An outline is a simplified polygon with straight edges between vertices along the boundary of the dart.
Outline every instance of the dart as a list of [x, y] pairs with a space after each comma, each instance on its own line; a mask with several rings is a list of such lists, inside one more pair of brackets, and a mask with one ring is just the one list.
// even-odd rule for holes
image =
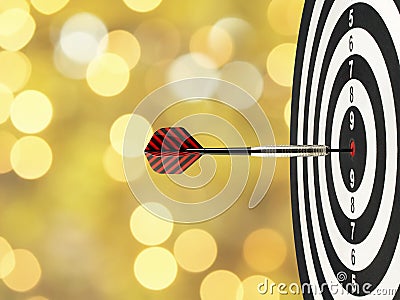
[[187, 169], [203, 155], [239, 155], [274, 158], [277, 157], [284, 157], [288, 158], [295, 157], [311, 157], [326, 156], [334, 152], [352, 152], [352, 149], [332, 149], [328, 146], [324, 145], [295, 145], [273, 146], [250, 147], [228, 148], [205, 148], [192, 136], [182, 127], [175, 127], [171, 128], [161, 128], [154, 133], [144, 152], [152, 169], [159, 174], [181, 174]]

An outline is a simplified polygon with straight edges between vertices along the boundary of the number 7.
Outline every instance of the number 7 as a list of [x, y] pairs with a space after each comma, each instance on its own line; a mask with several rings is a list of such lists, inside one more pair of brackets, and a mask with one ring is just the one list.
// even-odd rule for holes
[[350, 225], [351, 223], [351, 239], [354, 240], [355, 226], [356, 226], [355, 222], [351, 222]]
[[352, 60], [349, 61], [350, 71], [350, 79], [352, 79], [353, 75], [353, 69], [354, 61]]

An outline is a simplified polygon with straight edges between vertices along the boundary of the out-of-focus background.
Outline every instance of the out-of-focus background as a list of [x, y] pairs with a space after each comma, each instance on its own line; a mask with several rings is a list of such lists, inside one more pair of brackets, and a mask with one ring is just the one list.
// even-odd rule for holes
[[[227, 1], [161, 0], [0, 0], [0, 296], [0, 300], [25, 299], [33, 300], [60, 299], [222, 299], [303, 299], [287, 289], [288, 295], [257, 293], [257, 285], [262, 282], [291, 285], [299, 283], [294, 246], [291, 218], [289, 160], [278, 160], [273, 181], [263, 202], [254, 210], [247, 209], [248, 193], [244, 193], [232, 208], [215, 219], [197, 224], [174, 224], [159, 220], [140, 207], [125, 181], [122, 164], [121, 143], [127, 121], [140, 101], [153, 90], [169, 82], [195, 76], [217, 77], [235, 83], [247, 91], [258, 101], [271, 123], [277, 144], [289, 144], [289, 127], [291, 88], [298, 32], [304, 0], [231, 0]], [[165, 113], [165, 119], [172, 122], [191, 114], [191, 105]], [[213, 113], [233, 122], [236, 117], [217, 106]], [[214, 180], [222, 186], [225, 181], [217, 176]]]

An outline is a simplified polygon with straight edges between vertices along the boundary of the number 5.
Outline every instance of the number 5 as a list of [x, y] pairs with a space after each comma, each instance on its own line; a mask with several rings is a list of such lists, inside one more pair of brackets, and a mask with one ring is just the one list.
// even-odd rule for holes
[[349, 27], [353, 27], [354, 22], [354, 18], [353, 14], [354, 10], [352, 8], [349, 12]]

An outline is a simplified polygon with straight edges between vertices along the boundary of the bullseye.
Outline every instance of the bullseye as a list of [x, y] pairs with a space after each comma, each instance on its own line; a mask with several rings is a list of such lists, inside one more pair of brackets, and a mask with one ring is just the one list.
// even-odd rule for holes
[[351, 152], [350, 153], [351, 157], [355, 158], [354, 157], [356, 152], [356, 146], [354, 141], [353, 139], [350, 143], [350, 148]]

